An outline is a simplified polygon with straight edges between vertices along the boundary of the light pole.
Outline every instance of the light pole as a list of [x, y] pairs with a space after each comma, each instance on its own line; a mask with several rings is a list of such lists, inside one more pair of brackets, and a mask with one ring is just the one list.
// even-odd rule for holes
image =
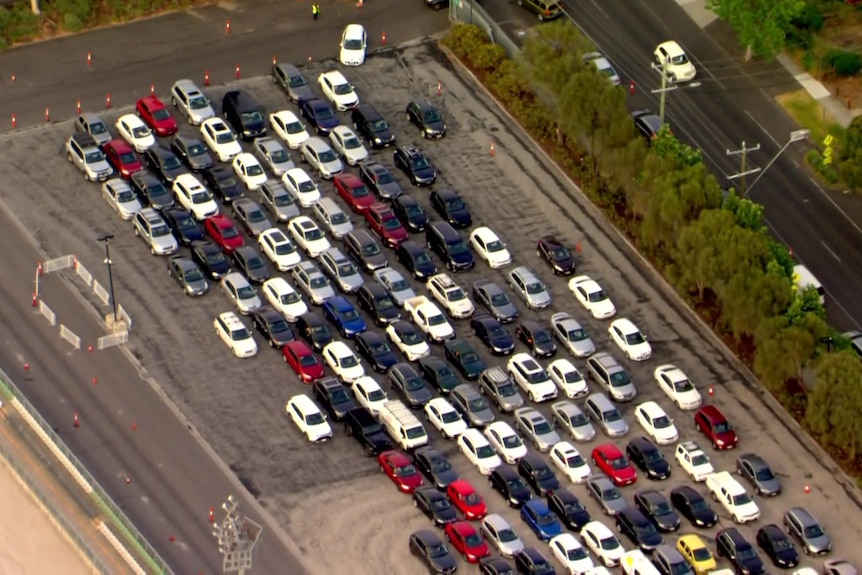
[[213, 535], [218, 543], [218, 549], [223, 557], [223, 574], [236, 573], [240, 575], [245, 575], [252, 569], [253, 551], [262, 531], [262, 527], [247, 517], [241, 517], [238, 508], [238, 501], [230, 494], [225, 502], [221, 505], [226, 514], [224, 519], [213, 527]]
[[760, 172], [757, 177], [747, 189], [743, 195], [743, 198], [747, 197], [752, 189], [763, 176], [766, 172], [778, 159], [787, 148], [792, 144], [800, 141], [807, 140], [810, 131], [806, 129], [799, 129], [791, 132], [787, 142], [768, 163]]
[[112, 307], [114, 323], [116, 324], [118, 320], [118, 310], [114, 292], [114, 288], [112, 276], [112, 262], [110, 258], [110, 251], [109, 244], [110, 240], [114, 238], [114, 234], [105, 234], [98, 237], [97, 240], [103, 242], [105, 247], [105, 258], [104, 262], [107, 267], [110, 298]]
[[659, 112], [660, 124], [662, 127], [665, 123], [665, 110], [666, 96], [667, 92], [674, 91], [681, 88], [695, 88], [700, 86], [701, 82], [693, 82], [684, 86], [680, 86], [676, 84], [668, 85], [669, 78], [667, 72], [667, 62], [666, 60], [660, 65], [653, 63], [650, 67], [661, 75], [661, 86], [659, 89], [651, 90], [651, 94], [659, 94]]

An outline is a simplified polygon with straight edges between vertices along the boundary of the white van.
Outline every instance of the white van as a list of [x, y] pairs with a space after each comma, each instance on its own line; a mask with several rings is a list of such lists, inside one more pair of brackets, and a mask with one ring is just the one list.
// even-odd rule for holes
[[425, 445], [429, 443], [429, 437], [424, 427], [410, 409], [399, 400], [390, 400], [383, 404], [379, 413], [379, 420], [391, 437], [405, 450], [412, 450]]
[[820, 302], [825, 305], [825, 290], [820, 282], [807, 267], [801, 264], [794, 265], [793, 282], [797, 289], [801, 294], [807, 287], [812, 287], [816, 290], [820, 297]]

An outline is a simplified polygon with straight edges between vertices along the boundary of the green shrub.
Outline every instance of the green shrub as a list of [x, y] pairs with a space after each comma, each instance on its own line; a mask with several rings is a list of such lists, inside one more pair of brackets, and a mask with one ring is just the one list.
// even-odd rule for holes
[[470, 54], [470, 58], [474, 66], [485, 73], [489, 73], [496, 70], [506, 58], [506, 54], [501, 46], [494, 44], [487, 43], [478, 47]]
[[816, 2], [810, 1], [805, 4], [803, 9], [796, 18], [792, 20], [791, 24], [795, 29], [803, 31], [818, 32], [824, 27], [824, 19]]
[[830, 69], [839, 77], [847, 77], [852, 76], [862, 71], [862, 57], [856, 52], [838, 49], [832, 49], [823, 56], [823, 64], [825, 68]]
[[39, 18], [30, 11], [28, 3], [19, 2], [7, 7], [0, 7], [0, 48], [4, 48], [16, 43], [32, 39], [37, 35], [39, 27]]

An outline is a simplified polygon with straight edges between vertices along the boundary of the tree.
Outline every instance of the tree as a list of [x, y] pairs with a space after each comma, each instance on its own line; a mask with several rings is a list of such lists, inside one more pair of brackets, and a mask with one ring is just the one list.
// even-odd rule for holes
[[[777, 315], [785, 309], [791, 297], [786, 285], [786, 278], [774, 273], [764, 272], [762, 265], [753, 265], [749, 263], [748, 267], [740, 266], [727, 281], [719, 283], [715, 291], [721, 307], [720, 324], [737, 339], [753, 336], [755, 331], [764, 319]], [[736, 250], [740, 251], [740, 246], [736, 245]]]
[[734, 225], [733, 216], [724, 210], [703, 210], [697, 220], [681, 228], [675, 244], [670, 248], [670, 258], [672, 263], [668, 268], [668, 274], [679, 291], [683, 293], [697, 292], [698, 299], [702, 301], [707, 289], [714, 289], [720, 275], [720, 254], [721, 248], [715, 240], [728, 227]]
[[740, 45], [746, 48], [746, 60], [750, 60], [753, 55], [769, 58], [776, 56], [785, 46], [787, 32], [792, 28], [791, 23], [801, 14], [805, 7], [805, 0], [707, 0], [707, 7], [717, 14], [719, 18], [727, 22], [735, 30]]
[[764, 210], [763, 206], [745, 198], [742, 198], [737, 194], [735, 189], [731, 189], [724, 198], [722, 207], [728, 210], [735, 215], [738, 224], [744, 228], [755, 231], [766, 231], [763, 219], [763, 214]]
[[761, 322], [754, 334], [756, 349], [753, 365], [754, 372], [762, 383], [769, 389], [781, 392], [787, 380], [801, 378], [804, 365], [811, 357], [818, 340], [813, 332], [802, 325], [792, 325], [784, 316], [774, 316]]
[[694, 148], [682, 142], [675, 137], [667, 125], [663, 125], [659, 129], [655, 139], [653, 139], [651, 146], [652, 153], [658, 157], [663, 159], [667, 158], [673, 161], [675, 166], [691, 166], [702, 163], [702, 153], [700, 149]]
[[862, 453], [862, 418], [858, 417], [862, 409], [862, 364], [853, 351], [840, 351], [825, 355], [815, 368], [815, 382], [813, 391], [809, 394], [804, 423], [810, 431], [820, 436], [823, 443], [839, 448], [852, 460]]

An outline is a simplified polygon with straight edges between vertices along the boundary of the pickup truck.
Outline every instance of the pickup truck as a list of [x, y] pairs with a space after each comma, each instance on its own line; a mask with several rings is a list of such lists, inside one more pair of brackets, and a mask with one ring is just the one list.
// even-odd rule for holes
[[759, 518], [760, 514], [759, 508], [741, 484], [727, 471], [723, 471], [710, 474], [706, 478], [705, 483], [714, 500], [720, 503], [731, 516], [736, 523], [745, 523], [753, 521]]
[[442, 273], [433, 276], [428, 279], [427, 287], [432, 296], [448, 313], [453, 319], [463, 319], [471, 317], [476, 310], [463, 288], [457, 285], [448, 274]]
[[637, 549], [626, 552], [620, 560], [620, 565], [624, 575], [660, 575], [659, 571], [645, 555], [641, 550]]
[[403, 305], [404, 309], [410, 316], [412, 320], [423, 333], [433, 341], [438, 343], [455, 337], [455, 332], [440, 309], [430, 300], [424, 296], [416, 296], [405, 300]]
[[344, 417], [345, 427], [348, 436], [352, 436], [363, 448], [368, 456], [376, 455], [393, 447], [383, 428], [368, 410], [363, 407], [355, 407], [347, 412]]

